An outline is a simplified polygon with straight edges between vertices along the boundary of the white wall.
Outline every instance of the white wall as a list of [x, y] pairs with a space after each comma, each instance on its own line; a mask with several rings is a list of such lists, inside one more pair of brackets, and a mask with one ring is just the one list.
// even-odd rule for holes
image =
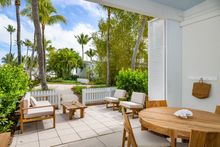
[[[206, 13], [199, 15], [200, 13], [199, 8], [203, 9], [203, 13], [205, 7], [209, 5], [210, 6], [212, 1], [210, 0], [210, 3], [205, 2], [205, 3], [198, 6], [186, 12], [187, 16], [182, 24], [183, 42], [182, 41], [183, 46], [182, 71], [183, 71], [182, 76], [182, 106], [187, 107], [209, 111], [214, 112], [216, 105], [220, 105], [220, 54], [220, 8], [215, 5], [212, 11], [212, 8], [207, 9]], [[205, 99], [199, 99], [192, 96], [192, 86], [194, 81], [188, 77], [200, 77], [198, 76], [211, 77], [217, 77], [217, 80], [212, 81], [205, 81], [212, 84], [211, 94], [209, 98]], [[220, 1], [216, 0], [215, 3]]]

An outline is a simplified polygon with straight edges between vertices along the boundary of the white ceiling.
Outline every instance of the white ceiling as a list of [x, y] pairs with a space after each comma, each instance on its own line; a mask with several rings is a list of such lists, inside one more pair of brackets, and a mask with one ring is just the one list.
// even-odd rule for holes
[[162, 4], [175, 8], [183, 10], [186, 10], [193, 7], [194, 6], [206, 0], [151, 0], [152, 2], [156, 2]]

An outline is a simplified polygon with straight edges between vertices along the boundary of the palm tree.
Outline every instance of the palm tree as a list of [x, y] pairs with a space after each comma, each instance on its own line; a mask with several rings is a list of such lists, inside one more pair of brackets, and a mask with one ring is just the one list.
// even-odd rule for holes
[[[39, 0], [39, 17], [41, 25], [43, 49], [44, 57], [44, 67], [46, 64], [45, 41], [45, 26], [47, 25], [51, 25], [62, 22], [62, 23], [66, 23], [66, 20], [64, 16], [60, 15], [57, 14], [57, 11], [50, 0]], [[28, 0], [26, 6], [26, 8], [22, 10], [21, 14], [26, 16], [32, 19], [32, 16], [31, 2], [32, 1]]]
[[36, 33], [36, 37], [38, 56], [39, 73], [39, 77], [41, 84], [42, 89], [45, 90], [43, 89], [48, 89], [48, 87], [46, 81], [46, 77], [44, 67], [44, 57], [43, 53], [42, 38], [41, 34], [40, 23], [38, 11], [39, 10], [38, 7], [38, 0], [32, 0], [32, 13], [34, 25]]
[[11, 25], [10, 24], [6, 27], [5, 28], [10, 34], [10, 49], [9, 54], [11, 54], [12, 48], [12, 33], [14, 33], [16, 29]]
[[96, 54], [96, 50], [94, 50], [90, 48], [90, 49], [85, 52], [85, 53], [89, 58], [90, 56], [90, 60], [93, 61], [92, 59]]
[[132, 65], [131, 66], [132, 70], [135, 70], [136, 63], [136, 59], [139, 47], [142, 39], [146, 23], [147, 17], [143, 15], [142, 18], [142, 25], [140, 30], [139, 33], [135, 46], [132, 57]]
[[2, 63], [7, 64], [9, 64], [13, 66], [16, 65], [16, 61], [14, 57], [14, 54], [9, 54], [11, 53], [7, 54], [3, 57], [2, 58]]
[[[18, 57], [18, 64], [21, 64], [22, 60], [21, 62], [21, 43], [20, 38], [21, 34], [20, 27], [21, 29], [20, 24], [20, 11], [19, 13], [20, 9], [19, 11], [20, 7], [20, 0], [15, 0], [16, 12], [17, 29], [17, 41]], [[12, 0], [0, 0], [0, 6], [4, 6], [3, 7], [11, 5]]]
[[11, 0], [0, 0], [0, 6], [5, 7], [11, 5]]
[[78, 43], [82, 46], [82, 62], [84, 59], [84, 45], [86, 45], [91, 39], [92, 38], [87, 35], [85, 35], [82, 33], [79, 35], [75, 36], [75, 38], [76, 38]]
[[21, 41], [20, 40], [21, 32], [20, 28], [21, 30], [20, 21], [20, 0], [15, 0], [16, 12], [17, 27], [17, 45], [18, 53], [17, 58], [18, 56], [18, 65], [20, 65], [22, 61], [21, 60]]
[[25, 62], [26, 66], [26, 69], [28, 69], [27, 63], [28, 61], [28, 51], [31, 49], [29, 48], [33, 46], [33, 44], [29, 39], [25, 39], [27, 40], [23, 41], [23, 44], [27, 47], [26, 56]]

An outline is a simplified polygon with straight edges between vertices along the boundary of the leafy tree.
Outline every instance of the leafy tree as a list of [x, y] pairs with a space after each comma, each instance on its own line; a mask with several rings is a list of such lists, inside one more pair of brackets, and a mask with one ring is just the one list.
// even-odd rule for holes
[[[131, 67], [131, 62], [133, 51], [135, 47], [136, 41], [142, 25], [142, 19], [141, 15], [134, 13], [116, 9], [111, 9], [111, 18], [110, 25], [111, 25], [109, 42], [110, 50], [110, 74], [111, 72], [110, 80], [110, 84], [114, 86], [116, 79], [115, 77], [122, 68], [127, 69]], [[99, 60], [96, 67], [96, 71], [99, 77], [105, 82], [107, 78], [107, 72], [106, 61], [107, 57], [106, 44], [106, 40], [108, 24], [108, 20], [102, 19], [99, 22], [99, 30], [95, 33], [93, 35], [94, 44], [96, 47], [97, 52], [97, 56]], [[143, 34], [143, 39], [141, 40], [137, 55], [136, 61], [137, 69], [147, 69], [147, 32], [148, 30], [146, 25]]]
[[5, 28], [10, 34], [10, 49], [9, 54], [13, 53], [12, 52], [12, 33], [14, 33], [16, 29], [11, 25], [10, 24], [6, 27]]
[[96, 54], [96, 50], [90, 48], [90, 49], [85, 52], [85, 53], [89, 58], [90, 56], [90, 60], [93, 61], [93, 59], [92, 59]]
[[74, 68], [81, 67], [82, 65], [82, 60], [78, 54], [78, 53], [71, 49], [65, 48], [64, 49], [60, 49], [56, 52], [51, 52], [49, 56], [48, 65], [48, 70], [53, 71], [56, 73], [57, 77], [60, 77], [65, 79], [70, 77], [71, 76], [71, 72]]
[[75, 36], [75, 38], [76, 38], [78, 43], [82, 46], [82, 59], [84, 62], [84, 45], [86, 45], [91, 39], [92, 38], [87, 35], [85, 35], [82, 33], [79, 35]]
[[28, 39], [27, 38], [24, 42], [23, 40], [23, 43], [27, 48], [25, 59], [26, 57], [25, 61], [26, 67], [28, 69], [27, 63], [28, 61], [28, 52], [30, 49], [30, 47], [33, 47], [33, 43]]

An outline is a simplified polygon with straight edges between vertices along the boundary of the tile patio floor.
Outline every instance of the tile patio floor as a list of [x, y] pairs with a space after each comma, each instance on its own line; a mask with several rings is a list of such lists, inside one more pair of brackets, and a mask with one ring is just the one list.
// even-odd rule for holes
[[[112, 111], [112, 109], [106, 109], [104, 105], [100, 105], [96, 106], [90, 106], [86, 109], [85, 114], [85, 118], [79, 119], [79, 112], [76, 112], [75, 118], [72, 120], [68, 120], [68, 114], [62, 114], [61, 110], [56, 110], [56, 129], [51, 128], [52, 126], [52, 120], [46, 120], [33, 123], [28, 123], [24, 125], [24, 133], [20, 135], [19, 131], [15, 133], [15, 135], [12, 142], [11, 147], [40, 147], [57, 146], [61, 146], [88, 147], [92, 146], [97, 147], [107, 147], [120, 146], [122, 137], [123, 121], [122, 115], [117, 111]], [[138, 119], [130, 119], [131, 121], [132, 127], [136, 129], [140, 129], [140, 124]]]

